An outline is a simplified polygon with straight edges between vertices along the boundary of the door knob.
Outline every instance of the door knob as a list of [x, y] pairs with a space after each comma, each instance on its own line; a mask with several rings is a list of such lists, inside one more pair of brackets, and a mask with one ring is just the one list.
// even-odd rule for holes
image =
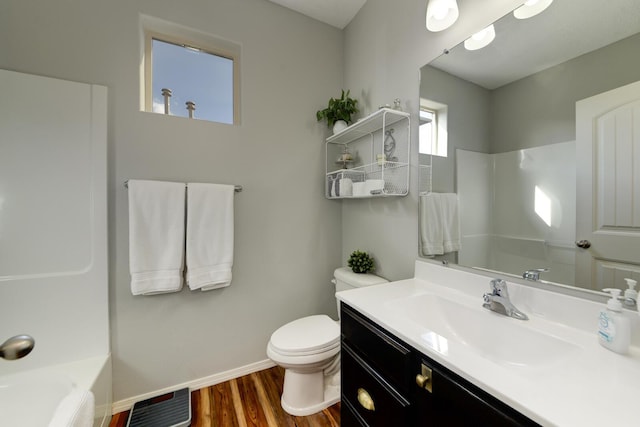
[[580, 248], [587, 249], [591, 247], [591, 243], [587, 240], [580, 240], [576, 242], [576, 246]]

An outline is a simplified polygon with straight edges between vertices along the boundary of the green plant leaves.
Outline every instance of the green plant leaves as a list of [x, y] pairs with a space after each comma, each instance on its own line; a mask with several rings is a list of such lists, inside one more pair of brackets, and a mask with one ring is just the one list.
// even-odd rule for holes
[[348, 262], [348, 266], [351, 267], [353, 272], [358, 273], [366, 273], [375, 269], [374, 262], [373, 258], [365, 252], [359, 250], [355, 250], [350, 256]]
[[326, 120], [328, 126], [330, 128], [339, 120], [343, 120], [348, 123], [351, 123], [352, 119], [351, 117], [358, 112], [357, 105], [358, 101], [350, 97], [350, 90], [344, 91], [344, 88], [341, 92], [341, 96], [338, 100], [332, 97], [328, 100], [327, 108], [317, 111], [316, 115], [317, 121]]

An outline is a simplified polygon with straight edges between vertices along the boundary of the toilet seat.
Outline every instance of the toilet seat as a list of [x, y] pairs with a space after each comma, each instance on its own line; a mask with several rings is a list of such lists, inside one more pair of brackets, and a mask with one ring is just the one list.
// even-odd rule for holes
[[269, 344], [272, 350], [284, 356], [302, 356], [313, 355], [328, 352], [332, 352], [340, 346], [340, 328], [337, 322], [336, 322], [326, 315], [314, 315], [295, 320], [282, 326], [272, 334]]

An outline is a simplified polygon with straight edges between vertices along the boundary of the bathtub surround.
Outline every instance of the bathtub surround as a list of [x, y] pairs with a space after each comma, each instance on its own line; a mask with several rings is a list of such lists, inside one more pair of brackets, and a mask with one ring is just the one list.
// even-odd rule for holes
[[[0, 192], [2, 238], [0, 244], [0, 336], [7, 338], [19, 332], [31, 334], [35, 340], [34, 350], [22, 359], [10, 362], [0, 359], [0, 383], [6, 395], [1, 399], [0, 425], [42, 426], [50, 420], [59, 404], [63, 403], [72, 413], [79, 403], [69, 392], [93, 393], [95, 405], [87, 405], [88, 416], [99, 426], [110, 415], [111, 399], [111, 368], [108, 327], [106, 169], [107, 87], [0, 70], [0, 173], [2, 185]], [[31, 418], [33, 425], [20, 413], [16, 414], [19, 423], [5, 419], [16, 409], [27, 407], [40, 418]], [[53, 389], [38, 382], [48, 377]]]
[[137, 180], [128, 180], [129, 227], [129, 245], [131, 284], [132, 295], [152, 295], [179, 291], [183, 285], [185, 214], [185, 183]]
[[[106, 426], [111, 415], [111, 377], [110, 360], [108, 356], [99, 356], [72, 362], [33, 369], [0, 377], [0, 425], [5, 426], [38, 427], [47, 426], [54, 417], [63, 418], [75, 409], [85, 414], [92, 413], [94, 427]], [[95, 405], [91, 406], [73, 399], [82, 396], [88, 396], [88, 392], [92, 394]]]
[[62, 401], [57, 408], [53, 418], [47, 427], [85, 427], [93, 424], [94, 414], [95, 398], [92, 392], [87, 390], [78, 390], [76, 389], [67, 395]]
[[[576, 224], [576, 194], [575, 190], [576, 174], [576, 141], [571, 141], [503, 153], [489, 154], [457, 150], [456, 155], [457, 174], [456, 180], [461, 202], [461, 228], [463, 244], [459, 256], [458, 263], [521, 276], [523, 272], [533, 267], [548, 267], [549, 271], [542, 273], [544, 280], [568, 284], [575, 284], [575, 270], [576, 258], [574, 248]], [[536, 193], [530, 192], [535, 187]]]

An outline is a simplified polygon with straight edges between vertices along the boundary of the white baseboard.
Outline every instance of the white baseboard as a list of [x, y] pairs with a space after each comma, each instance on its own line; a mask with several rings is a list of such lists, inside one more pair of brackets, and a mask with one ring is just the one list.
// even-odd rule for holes
[[116, 402], [112, 403], [112, 414], [116, 414], [131, 409], [136, 402], [173, 391], [187, 387], [192, 391], [217, 384], [262, 370], [276, 366], [274, 362], [270, 359], [267, 359], [257, 362], [230, 370], [204, 377], [180, 384], [136, 396]]

